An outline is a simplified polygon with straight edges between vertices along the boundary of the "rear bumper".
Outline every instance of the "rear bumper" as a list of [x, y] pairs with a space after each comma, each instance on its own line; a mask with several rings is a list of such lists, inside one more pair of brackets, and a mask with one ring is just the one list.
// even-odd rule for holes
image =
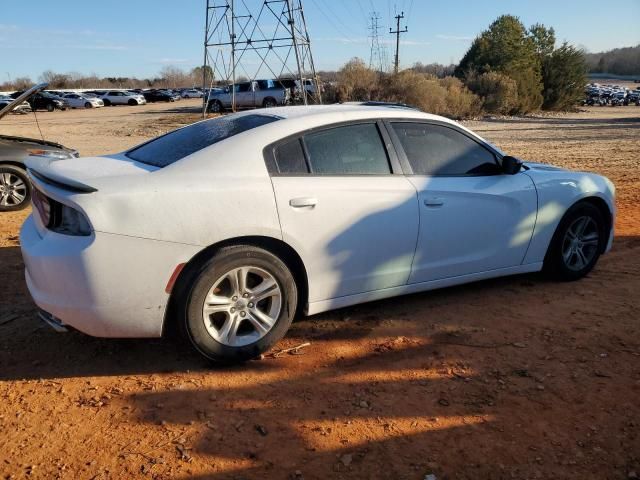
[[63, 323], [89, 335], [103, 337], [137, 338], [161, 336], [168, 297], [165, 287], [176, 265], [187, 261], [196, 253], [196, 247], [96, 232], [89, 237], [73, 237], [46, 231], [41, 233], [36, 227], [34, 219], [31, 215], [22, 227], [20, 236], [27, 286], [37, 306]]

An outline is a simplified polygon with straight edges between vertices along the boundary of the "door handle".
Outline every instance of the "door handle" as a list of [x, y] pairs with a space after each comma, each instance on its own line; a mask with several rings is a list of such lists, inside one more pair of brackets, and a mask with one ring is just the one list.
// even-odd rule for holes
[[444, 205], [444, 199], [440, 197], [432, 197], [424, 200], [424, 205], [428, 207], [439, 207]]
[[315, 198], [311, 197], [303, 197], [301, 198], [297, 198], [291, 199], [289, 203], [291, 207], [296, 208], [315, 207], [319, 201]]

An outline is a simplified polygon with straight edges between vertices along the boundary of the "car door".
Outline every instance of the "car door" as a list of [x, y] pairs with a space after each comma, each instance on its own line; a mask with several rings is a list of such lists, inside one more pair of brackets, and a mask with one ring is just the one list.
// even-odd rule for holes
[[531, 178], [523, 173], [509, 175], [503, 174], [496, 151], [469, 133], [450, 124], [398, 121], [387, 124], [404, 167], [411, 173], [408, 177], [417, 190], [420, 212], [420, 231], [409, 283], [418, 283], [478, 273], [521, 265], [526, 254], [536, 221], [537, 209], [537, 194]]
[[418, 233], [419, 214], [415, 188], [401, 172], [395, 153], [386, 149], [385, 144], [390, 142], [382, 124], [371, 121], [333, 126], [310, 132], [302, 136], [294, 136], [266, 149], [265, 154], [272, 180], [284, 241], [290, 244], [301, 256], [307, 271], [310, 303], [398, 286], [407, 284]]

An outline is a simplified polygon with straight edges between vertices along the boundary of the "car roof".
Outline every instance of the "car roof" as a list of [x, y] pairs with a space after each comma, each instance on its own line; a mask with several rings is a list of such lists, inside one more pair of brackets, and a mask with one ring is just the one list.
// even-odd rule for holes
[[[423, 112], [414, 108], [401, 106], [394, 104], [378, 104], [374, 105], [353, 103], [348, 104], [317, 105], [309, 106], [290, 106], [262, 109], [259, 114], [270, 115], [274, 116], [286, 121], [297, 124], [306, 124], [305, 129], [343, 121], [361, 120], [379, 118], [402, 118], [437, 121], [457, 125], [454, 121], [444, 117]], [[237, 114], [242, 115], [258, 114], [254, 111], [248, 111]], [[273, 126], [284, 123], [278, 122]]]

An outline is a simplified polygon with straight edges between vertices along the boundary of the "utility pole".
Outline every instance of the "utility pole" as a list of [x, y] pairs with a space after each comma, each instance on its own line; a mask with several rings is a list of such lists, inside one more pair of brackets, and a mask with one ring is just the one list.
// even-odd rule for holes
[[400, 21], [405, 18], [404, 13], [405, 12], [401, 12], [401, 14], [395, 16], [397, 24], [396, 30], [394, 32], [390, 27], [390, 34], [396, 34], [396, 49], [394, 69], [394, 73], [397, 74], [399, 70], [399, 58], [400, 38], [400, 34], [409, 32], [407, 25], [402, 31], [400, 28]]

